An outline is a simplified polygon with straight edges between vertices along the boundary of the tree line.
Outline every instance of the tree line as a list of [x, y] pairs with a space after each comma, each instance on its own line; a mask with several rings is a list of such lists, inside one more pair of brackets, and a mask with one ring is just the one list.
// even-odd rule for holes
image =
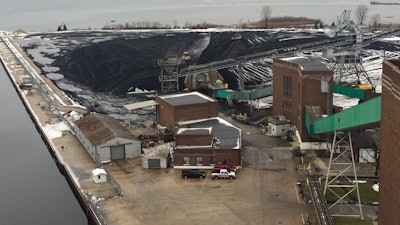
[[[107, 22], [101, 29], [108, 30], [114, 29], [118, 30], [127, 29], [199, 29], [216, 28], [255, 29], [261, 28], [266, 29], [287, 27], [308, 28], [322, 28], [328, 26], [319, 19], [314, 19], [302, 17], [283, 16], [279, 17], [272, 17], [272, 10], [269, 5], [265, 5], [261, 9], [260, 13], [261, 17], [259, 21], [253, 22], [243, 22], [241, 19], [237, 24], [225, 25], [215, 24], [204, 21], [197, 23], [186, 22], [182, 25], [178, 25], [178, 23], [175, 19], [172, 24], [166, 24], [156, 21], [145, 21], [133, 22], [117, 23], [114, 21]], [[368, 18], [369, 7], [365, 5], [359, 5], [356, 9], [354, 14], [357, 24], [361, 26], [369, 26], [371, 30], [381, 29], [383, 25], [379, 14], [375, 14]], [[332, 22], [330, 26], [335, 26], [335, 22]], [[64, 30], [59, 27], [58, 30]], [[90, 26], [88, 29], [91, 30]]]

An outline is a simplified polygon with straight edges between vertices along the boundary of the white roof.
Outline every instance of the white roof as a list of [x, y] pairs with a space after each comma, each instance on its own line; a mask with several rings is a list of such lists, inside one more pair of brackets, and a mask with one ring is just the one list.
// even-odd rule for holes
[[107, 174], [105, 170], [100, 168], [97, 168], [93, 170], [92, 173], [94, 176], [97, 176], [102, 174], [106, 175]]
[[209, 128], [183, 128], [177, 129], [179, 130], [175, 133], [178, 134], [186, 133], [201, 134], [199, 133], [204, 134], [205, 131], [207, 134], [211, 134], [212, 130], [212, 127], [207, 127]]
[[129, 110], [129, 111], [138, 109], [143, 108], [149, 107], [152, 106], [157, 105], [159, 104], [155, 101], [153, 100], [147, 100], [149, 101], [144, 101], [131, 104], [125, 105], [124, 106], [125, 108]]
[[[213, 118], [197, 119], [199, 120], [182, 121], [178, 122], [180, 129], [194, 128], [198, 128], [209, 129], [211, 126], [213, 138], [219, 139], [220, 143], [220, 148], [224, 148], [241, 149], [241, 130], [233, 125], [227, 121], [219, 117], [211, 117]], [[202, 146], [205, 147], [209, 147], [213, 144], [211, 142], [209, 146]], [[201, 146], [193, 146], [193, 148], [199, 147]], [[190, 148], [185, 145], [185, 148]]]
[[167, 95], [159, 96], [158, 97], [168, 103], [174, 106], [190, 105], [195, 104], [200, 104], [210, 102], [216, 102], [216, 100], [210, 97], [198, 92], [190, 92], [188, 93], [183, 93]]

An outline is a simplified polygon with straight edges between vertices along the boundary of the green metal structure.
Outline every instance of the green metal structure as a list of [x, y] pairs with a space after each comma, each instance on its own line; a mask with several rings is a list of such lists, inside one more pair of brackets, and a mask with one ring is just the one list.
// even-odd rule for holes
[[[336, 201], [327, 208], [332, 211], [334, 216], [349, 216], [348, 212], [343, 210], [344, 206], [347, 208], [362, 220], [364, 219], [362, 209], [357, 177], [353, 147], [351, 135], [351, 130], [362, 127], [375, 126], [380, 122], [381, 116], [381, 96], [379, 96], [345, 110], [324, 118], [322, 117], [321, 106], [305, 106], [305, 125], [310, 136], [327, 133], [334, 133], [332, 144], [330, 148], [330, 158], [324, 188], [324, 196], [329, 192], [338, 198]], [[334, 92], [342, 94], [362, 100], [366, 99], [366, 90], [355, 89], [334, 85]], [[357, 195], [356, 204], [349, 204], [345, 198], [354, 193]], [[343, 179], [349, 181], [354, 180], [354, 182], [343, 183]], [[351, 174], [354, 177], [350, 178]]]
[[355, 89], [351, 87], [342, 86], [334, 84], [333, 89], [334, 93], [342, 94], [353, 98], [357, 98], [363, 100], [367, 99], [366, 98], [366, 91], [361, 89]]
[[348, 130], [352, 128], [369, 125], [372, 124], [376, 124], [380, 122], [381, 114], [381, 96], [375, 98], [335, 114], [333, 114], [325, 118], [319, 119], [313, 122], [312, 122], [310, 118], [310, 114], [309, 110], [306, 110], [306, 116], [305, 120], [307, 129], [310, 136], [317, 134], [319, 134], [337, 131]]

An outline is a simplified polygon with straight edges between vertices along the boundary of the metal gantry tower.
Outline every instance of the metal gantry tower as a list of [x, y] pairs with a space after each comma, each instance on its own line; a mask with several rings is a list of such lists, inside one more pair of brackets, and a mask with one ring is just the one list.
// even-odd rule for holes
[[[370, 79], [362, 63], [361, 50], [362, 45], [364, 40], [364, 33], [367, 31], [368, 27], [356, 25], [350, 18], [351, 10], [345, 10], [339, 18], [338, 17], [337, 25], [327, 32], [328, 37], [335, 37], [338, 32], [342, 30], [346, 29], [352, 32], [356, 37], [355, 43], [350, 50], [346, 51], [340, 50], [333, 55], [335, 64], [334, 63], [335, 81], [337, 83], [358, 83], [356, 84], [367, 83], [372, 84]], [[356, 81], [351, 79], [356, 75], [357, 79]]]
[[164, 93], [168, 93], [175, 92], [179, 91], [179, 67], [181, 63], [181, 59], [175, 56], [172, 56], [165, 59], [162, 59], [158, 60], [158, 64], [161, 68], [161, 75], [159, 76], [159, 80], [161, 84], [161, 92]]
[[[346, 51], [334, 53], [335, 64], [334, 65], [334, 83], [347, 83], [366, 84], [364, 83], [372, 84], [372, 83], [362, 63], [362, 58], [358, 50], [351, 51]], [[353, 80], [356, 75], [357, 80]]]
[[331, 205], [328, 207], [332, 216], [359, 216], [362, 221], [364, 219], [362, 209], [359, 191], [357, 174], [355, 164], [355, 160], [353, 152], [351, 136], [351, 132], [339, 132], [335, 131], [332, 144], [330, 151], [330, 158], [324, 188], [324, 194], [326, 198], [327, 193], [332, 193], [337, 200]]

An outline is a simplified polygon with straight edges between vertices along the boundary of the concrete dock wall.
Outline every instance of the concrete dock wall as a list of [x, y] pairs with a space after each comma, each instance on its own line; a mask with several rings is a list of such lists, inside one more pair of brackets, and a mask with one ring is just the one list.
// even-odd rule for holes
[[[88, 223], [92, 225], [99, 225], [106, 224], [102, 220], [94, 211], [90, 201], [88, 201], [87, 197], [82, 193], [81, 189], [75, 179], [68, 167], [65, 163], [62, 158], [57, 151], [53, 143], [47, 136], [41, 125], [39, 120], [27, 99], [25, 98], [23, 93], [18, 84], [18, 83], [13, 75], [11, 70], [4, 61], [2, 55], [6, 53], [3, 52], [0, 56], [0, 60], [2, 65], [5, 69], [9, 77], [12, 82], [13, 86], [22, 102], [40, 135], [48, 150], [55, 162], [61, 174], [63, 174], [80, 205], [86, 215], [88, 219]], [[2, 42], [0, 42], [8, 46], [8, 44], [1, 38]], [[9, 48], [11, 54], [13, 53]]]

